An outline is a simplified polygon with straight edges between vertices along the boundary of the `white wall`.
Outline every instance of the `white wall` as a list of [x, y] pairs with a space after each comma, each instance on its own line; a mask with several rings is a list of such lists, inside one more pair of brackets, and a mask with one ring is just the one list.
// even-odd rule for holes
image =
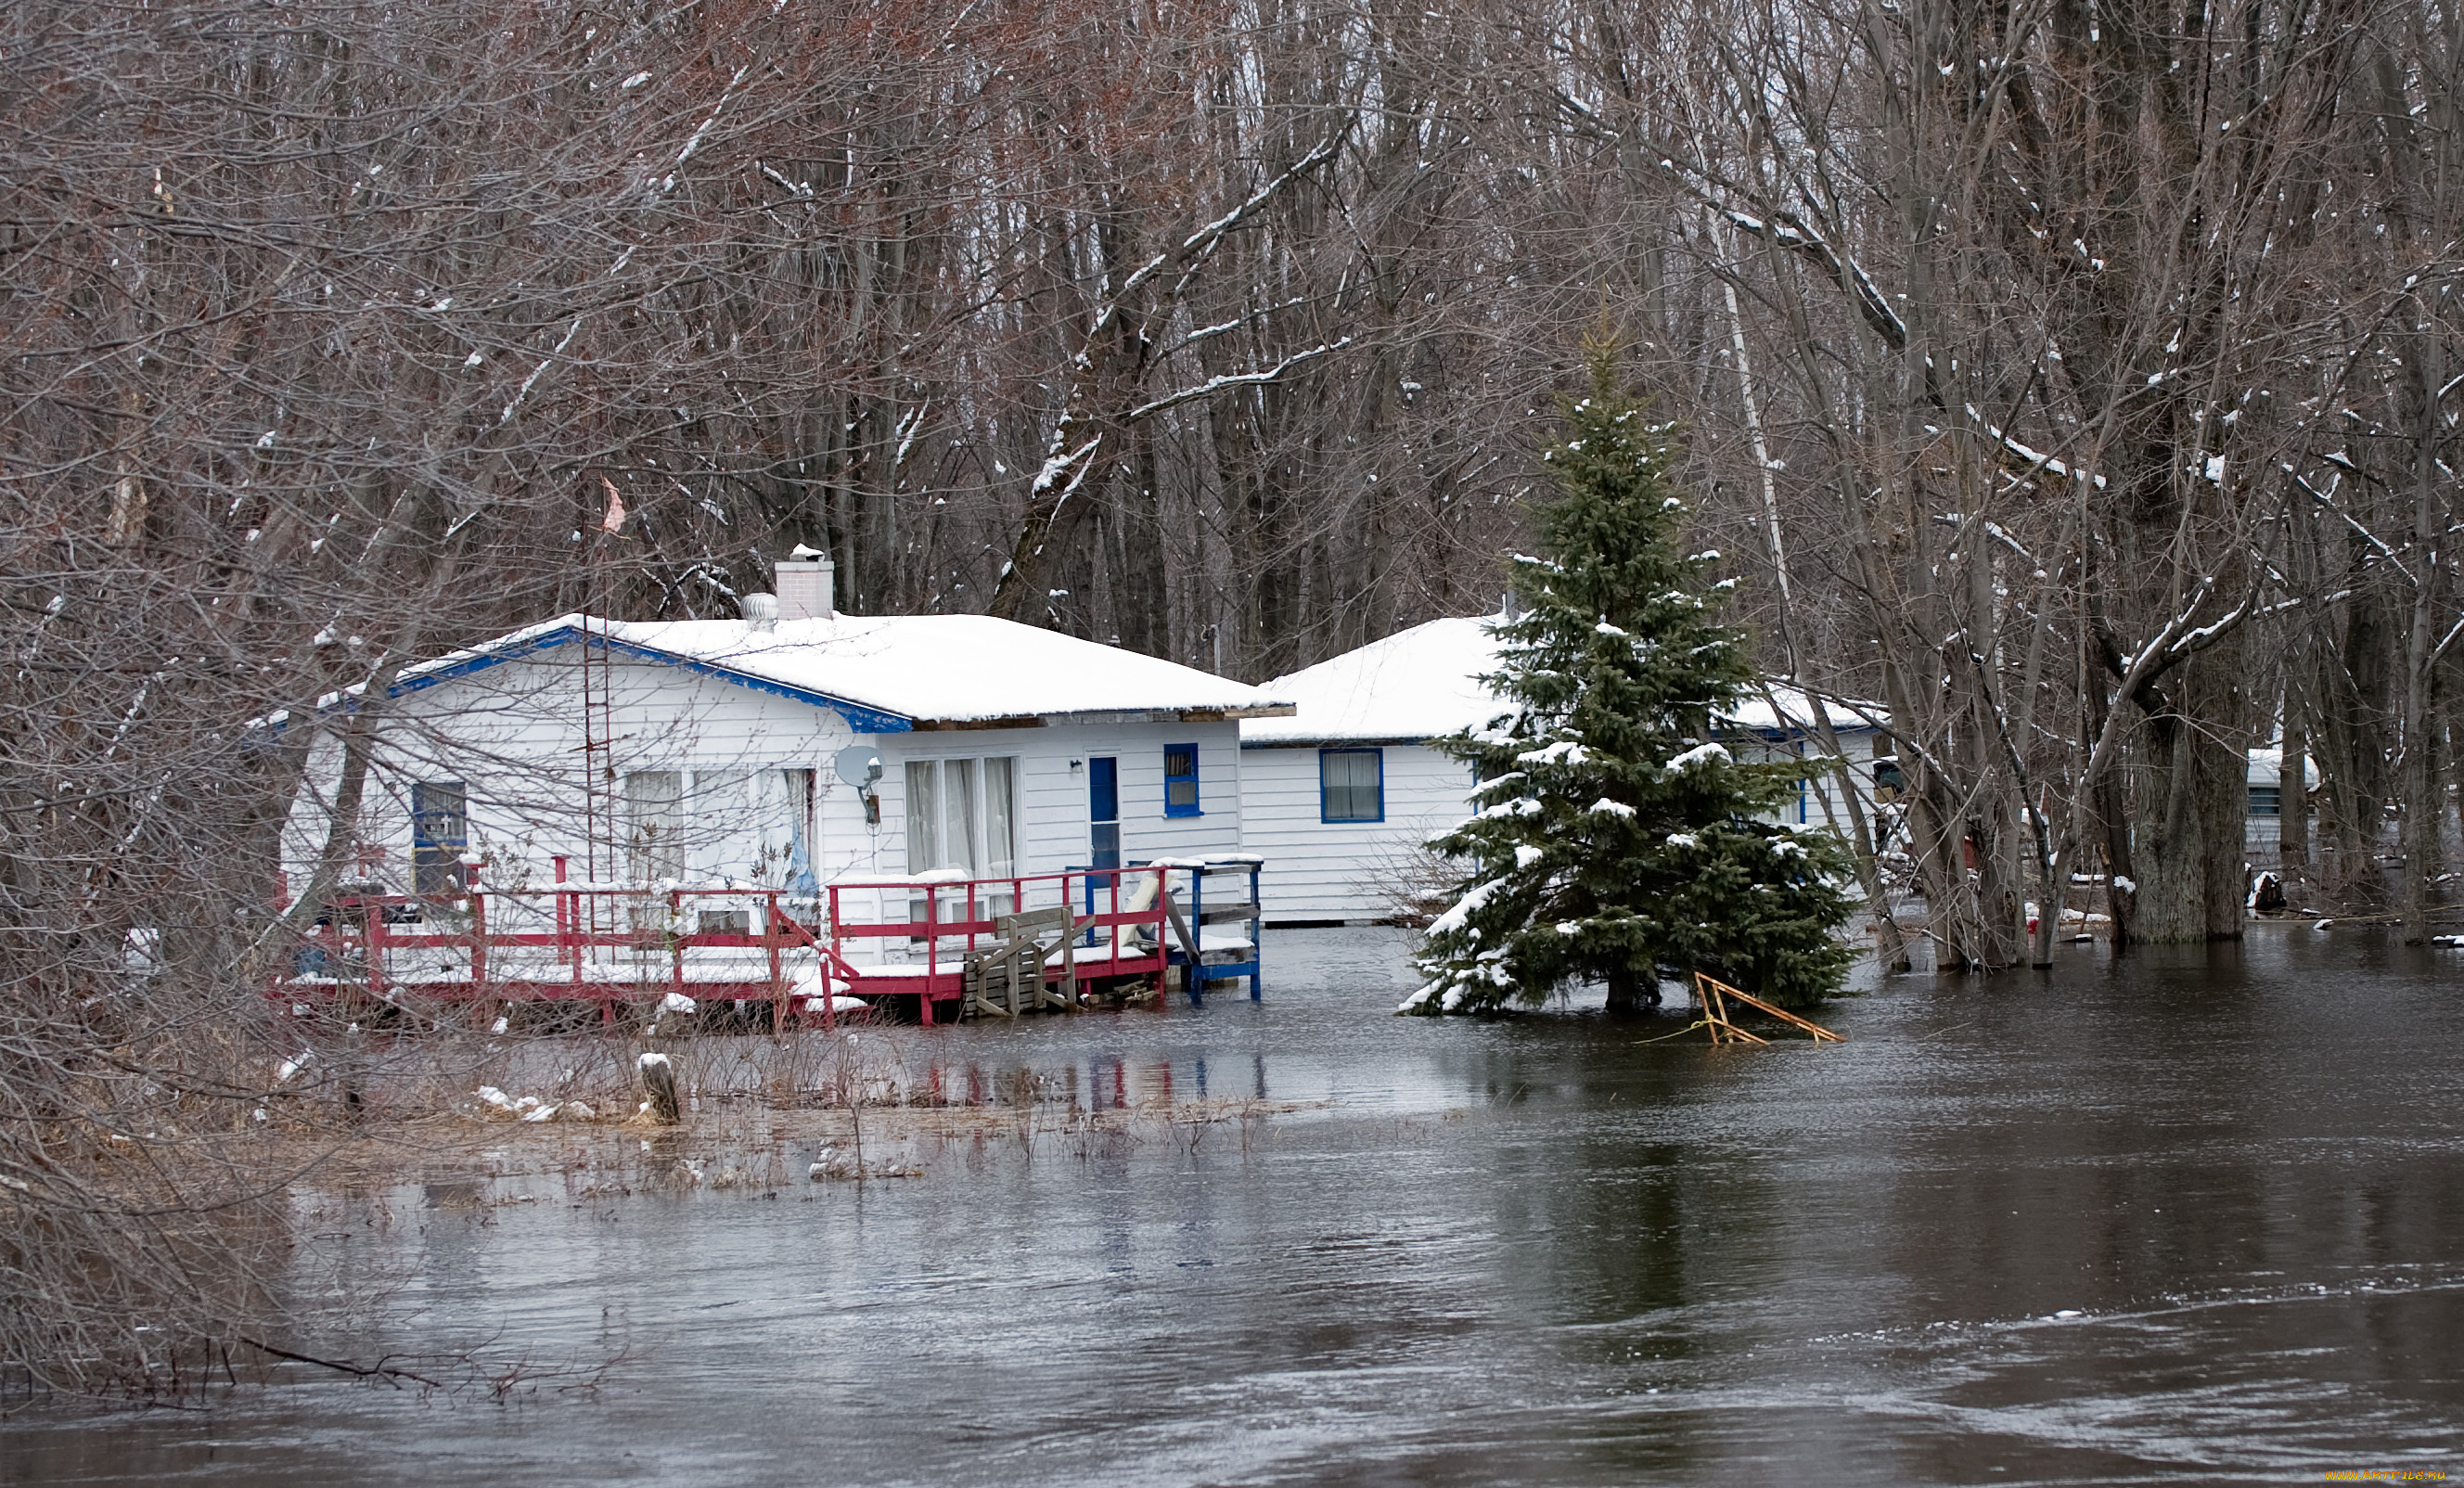
[[[1851, 832], [1837, 776], [1832, 768], [1825, 768], [1818, 748], [1811, 738], [1777, 740], [1750, 737], [1728, 740], [1734, 757], [1749, 763], [1805, 760], [1812, 768], [1793, 800], [1764, 819], [1788, 824], [1835, 827], [1845, 839]], [[1840, 731], [1836, 734], [1856, 790], [1871, 811], [1875, 733], [1867, 730]]]
[[[1420, 842], [1456, 825], [1471, 813], [1469, 767], [1423, 744], [1383, 744], [1387, 820], [1375, 823], [1321, 821], [1318, 744], [1283, 747], [1251, 746], [1243, 753], [1243, 844], [1267, 860], [1262, 890], [1269, 921], [1335, 920], [1357, 923], [1386, 918], [1398, 912], [1390, 891], [1411, 876]], [[1773, 820], [1819, 826], [1833, 821], [1845, 836], [1847, 825], [1836, 779], [1817, 774]], [[1862, 732], [1839, 735], [1859, 790], [1871, 798], [1873, 735]], [[1786, 742], [1750, 741], [1731, 745], [1740, 759], [1768, 761], [1798, 757]]]
[[1380, 822], [1326, 822], [1321, 820], [1319, 747], [1253, 747], [1243, 751], [1243, 846], [1267, 860], [1261, 885], [1269, 921], [1323, 920], [1375, 921], [1398, 912], [1387, 890], [1398, 885], [1425, 839], [1453, 827], [1469, 816], [1470, 767], [1422, 744], [1375, 745], [1383, 752], [1386, 819]]
[[[666, 665], [591, 660], [592, 736], [613, 744], [588, 757], [618, 775], [585, 793], [582, 679], [577, 651], [568, 647], [444, 683], [392, 704], [363, 804], [363, 837], [383, 849], [375, 876], [400, 892], [411, 886], [413, 782], [459, 780], [468, 791], [471, 849], [486, 856], [485, 881], [506, 889], [552, 882], [554, 855], [566, 854], [570, 879], [629, 880], [625, 774], [645, 770], [749, 773], [724, 800], [696, 800], [685, 842], [688, 882], [784, 885], [788, 800], [780, 770], [813, 769], [817, 787], [812, 869], [820, 881], [905, 876], [905, 765], [910, 759], [1016, 758], [1021, 873], [1049, 873], [1090, 862], [1088, 758], [1107, 755], [1117, 759], [1123, 861], [1236, 853], [1242, 841], [1237, 723], [1149, 723], [855, 735], [838, 712]], [[328, 736], [311, 753], [311, 787], [295, 805], [284, 855], [297, 884], [323, 841], [341, 752]], [[1165, 745], [1199, 747], [1199, 816], [1163, 816]], [[879, 821], [868, 823], [861, 795], [835, 774], [834, 755], [855, 742], [876, 748], [882, 763]]]
[[[1123, 861], [1227, 854], [1239, 851], [1241, 837], [1238, 723], [1073, 724], [1022, 730], [930, 731], [868, 737], [881, 748], [886, 772], [881, 786], [884, 826], [878, 867], [891, 875], [905, 872], [905, 763], [913, 760], [1012, 756], [1018, 760], [1021, 872], [1046, 873], [1088, 864], [1090, 855], [1089, 758], [1107, 755], [1116, 759]], [[1165, 747], [1195, 743], [1199, 752], [1199, 813], [1197, 817], [1167, 818], [1163, 813]]]

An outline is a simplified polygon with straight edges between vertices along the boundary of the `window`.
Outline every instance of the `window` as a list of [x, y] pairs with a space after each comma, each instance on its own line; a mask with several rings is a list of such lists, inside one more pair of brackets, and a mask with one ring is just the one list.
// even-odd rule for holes
[[645, 885], [662, 879], [681, 879], [684, 871], [684, 827], [683, 775], [677, 771], [645, 771], [628, 773], [625, 778], [632, 881]]
[[1375, 822], [1383, 821], [1382, 751], [1377, 749], [1332, 749], [1320, 751], [1321, 787], [1321, 821], [1328, 822]]
[[1018, 871], [1014, 813], [1016, 760], [1002, 756], [982, 761], [984, 815], [984, 869], [991, 876], [1012, 875]]
[[1197, 746], [1193, 744], [1166, 745], [1164, 769], [1165, 782], [1164, 815], [1168, 817], [1192, 817], [1200, 815]]
[[464, 893], [468, 877], [461, 857], [468, 847], [467, 791], [462, 782], [416, 782], [412, 788], [413, 891], [422, 896], [452, 896]]
[[812, 840], [813, 809], [816, 797], [816, 772], [808, 768], [788, 768], [780, 772], [786, 805], [788, 834], [785, 886], [801, 896], [818, 893]]
[[961, 868], [972, 877], [1011, 875], [1017, 871], [1015, 819], [1015, 760], [1008, 758], [909, 761], [905, 767], [908, 873], [921, 873], [939, 868]]
[[2248, 815], [2255, 817], [2277, 817], [2281, 815], [2281, 785], [2253, 785], [2248, 787], [2249, 797]]

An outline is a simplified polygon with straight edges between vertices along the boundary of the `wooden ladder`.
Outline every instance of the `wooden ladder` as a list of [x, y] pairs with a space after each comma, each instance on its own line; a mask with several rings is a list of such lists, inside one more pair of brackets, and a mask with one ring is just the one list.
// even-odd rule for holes
[[1812, 1034], [1815, 1042], [1844, 1042], [1844, 1037], [1698, 971], [1694, 977], [1704, 1013], [1703, 1023], [1708, 1028], [1713, 1043], [1735, 1042], [1768, 1045], [1770, 1040], [1734, 1025], [1728, 1016], [1727, 1001], [1731, 997]]

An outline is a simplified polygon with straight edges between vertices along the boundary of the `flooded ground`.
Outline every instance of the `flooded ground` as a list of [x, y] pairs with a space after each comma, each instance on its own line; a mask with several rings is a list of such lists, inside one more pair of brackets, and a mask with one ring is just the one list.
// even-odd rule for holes
[[2135, 953], [2121, 969], [2082, 946], [2051, 976], [1888, 980], [1826, 1016], [1847, 1045], [1710, 1049], [1575, 1011], [1498, 1023], [1396, 1019], [1401, 943], [1383, 931], [1287, 931], [1268, 939], [1268, 998], [940, 1031], [951, 1063], [1080, 1082], [1089, 1102], [1156, 1095], [1326, 1104], [1133, 1141], [949, 1143], [915, 1180], [582, 1196], [558, 1178], [510, 1180], [539, 1202], [460, 1208], [396, 1193], [373, 1246], [413, 1277], [393, 1336], [410, 1346], [613, 1364], [596, 1390], [522, 1390], [505, 1403], [318, 1382], [226, 1395], [200, 1411], [78, 1419], [23, 1414], [0, 1429], [0, 1480], [576, 1484], [1723, 1483], [2308, 1482], [2349, 1469], [2464, 1470], [2464, 951], [2405, 952], [2376, 933], [2262, 928], [2242, 947]]

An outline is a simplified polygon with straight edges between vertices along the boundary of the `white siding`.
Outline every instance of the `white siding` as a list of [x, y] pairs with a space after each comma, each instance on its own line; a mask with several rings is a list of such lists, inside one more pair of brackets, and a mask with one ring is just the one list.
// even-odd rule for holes
[[[566, 855], [570, 879], [630, 879], [623, 776], [638, 770], [673, 770], [708, 776], [750, 771], [720, 799], [701, 798], [685, 839], [688, 882], [785, 885], [788, 837], [785, 768], [815, 771], [813, 870], [820, 882], [905, 876], [905, 764], [912, 759], [1016, 758], [1020, 872], [1049, 873], [1089, 862], [1088, 757], [1110, 755], [1118, 761], [1123, 862], [1235, 853], [1241, 843], [1238, 724], [1148, 723], [855, 735], [837, 712], [668, 665], [591, 661], [591, 736], [611, 743], [587, 757], [617, 776], [586, 794], [581, 667], [570, 651], [498, 666], [402, 699], [385, 723], [363, 801], [362, 838], [381, 849], [375, 876], [401, 890], [410, 886], [412, 783], [456, 780], [468, 787], [471, 849], [487, 857], [486, 882], [507, 889], [551, 883], [554, 856]], [[286, 859], [296, 874], [312, 861], [324, 839], [341, 751], [326, 737], [312, 752], [309, 780], [292, 815]], [[1169, 819], [1162, 814], [1165, 745], [1198, 746], [1200, 815]], [[861, 795], [835, 773], [835, 754], [859, 741], [880, 752], [879, 821], [867, 822]]]
[[1378, 822], [1327, 822], [1320, 820], [1319, 750], [1316, 746], [1249, 748], [1242, 757], [1243, 847], [1267, 860], [1261, 886], [1269, 921], [1328, 920], [1365, 922], [1390, 917], [1398, 911], [1389, 892], [1404, 881], [1427, 838], [1454, 827], [1469, 814], [1470, 767], [1423, 744], [1390, 744], [1376, 747], [1383, 753], [1385, 821]]
[[[1243, 846], [1268, 860], [1262, 890], [1269, 921], [1337, 920], [1356, 923], [1386, 918], [1398, 912], [1392, 893], [1426, 864], [1419, 844], [1463, 821], [1470, 812], [1470, 768], [1423, 744], [1349, 745], [1382, 749], [1386, 788], [1386, 819], [1381, 822], [1326, 822], [1320, 819], [1319, 747], [1251, 747], [1243, 752]], [[1825, 777], [1814, 777], [1778, 820], [1822, 826], [1838, 808], [1837, 783]], [[1839, 735], [1859, 789], [1871, 799], [1873, 734], [1862, 732]], [[1757, 741], [1734, 746], [1740, 758], [1761, 761], [1795, 757], [1791, 744]], [[1844, 814], [1836, 824], [1846, 834]]]
[[[1194, 857], [1236, 853], [1242, 841], [1237, 723], [1072, 725], [1021, 730], [933, 731], [874, 736], [886, 766], [878, 868], [890, 874], [904, 872], [904, 763], [911, 760], [1010, 756], [1018, 760], [1021, 872], [1047, 873], [1089, 864], [1091, 853], [1088, 758], [1110, 755], [1117, 761], [1123, 863], [1164, 857]], [[1163, 815], [1164, 752], [1168, 743], [1199, 746], [1199, 816], [1168, 818]]]
[[[1832, 825], [1845, 837], [1849, 835], [1849, 823], [1836, 776], [1817, 765], [1800, 784], [1795, 799], [1766, 819], [1785, 823], [1813, 826]], [[1868, 730], [1837, 731], [1836, 734], [1859, 797], [1871, 811], [1875, 733]], [[1821, 757], [1812, 738], [1776, 739], [1749, 737], [1743, 741], [1731, 740], [1731, 748], [1738, 760], [1758, 763], [1805, 758], [1811, 766]]]

